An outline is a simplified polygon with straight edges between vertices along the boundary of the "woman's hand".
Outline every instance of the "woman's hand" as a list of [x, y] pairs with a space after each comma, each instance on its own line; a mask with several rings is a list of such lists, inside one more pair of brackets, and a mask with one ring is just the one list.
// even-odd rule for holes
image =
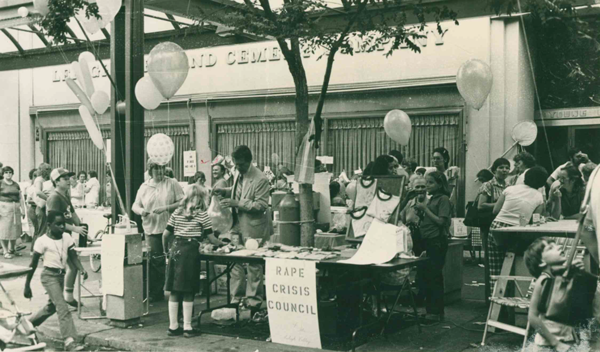
[[141, 214], [142, 217], [147, 216], [151, 213], [146, 210], [143, 210]]
[[427, 202], [426, 200], [422, 201], [423, 202], [417, 201], [415, 204], [415, 208], [419, 210], [424, 211], [427, 209]]
[[166, 211], [166, 207], [161, 207], [163, 206], [159, 207], [158, 207], [153, 210], [153, 213], [156, 214], [160, 214]]

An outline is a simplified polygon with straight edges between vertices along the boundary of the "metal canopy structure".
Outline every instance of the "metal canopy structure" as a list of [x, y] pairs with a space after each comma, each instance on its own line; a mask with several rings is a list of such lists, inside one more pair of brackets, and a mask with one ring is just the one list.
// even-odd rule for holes
[[[43, 17], [36, 13], [32, 0], [0, 0], [0, 71], [64, 64], [77, 59], [80, 51], [94, 49], [99, 58], [108, 59], [110, 55], [111, 25], [93, 34], [86, 32], [87, 38], [74, 18], [68, 24], [68, 44], [54, 44], [52, 38], [43, 33], [39, 24]], [[212, 21], [198, 20], [204, 11], [198, 6], [207, 7], [206, 11], [225, 8], [219, 2], [207, 1], [180, 1], [176, 0], [162, 1], [145, 0], [143, 4], [144, 41], [146, 54], [157, 44], [164, 41], [173, 41], [185, 49], [190, 49], [211, 46], [234, 44], [263, 40], [265, 39], [250, 35], [236, 35], [220, 24]], [[21, 17], [18, 12], [22, 6], [30, 13], [25, 17]]]

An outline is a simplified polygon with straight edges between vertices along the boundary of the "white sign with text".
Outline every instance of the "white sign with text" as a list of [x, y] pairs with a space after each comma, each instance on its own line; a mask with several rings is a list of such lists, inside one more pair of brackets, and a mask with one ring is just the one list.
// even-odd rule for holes
[[196, 153], [195, 149], [190, 151], [184, 151], [184, 177], [189, 177], [194, 176], [197, 170], [197, 164]]
[[269, 323], [272, 342], [311, 348], [321, 348], [317, 303], [316, 280], [316, 267], [314, 261], [266, 258], [266, 288]]

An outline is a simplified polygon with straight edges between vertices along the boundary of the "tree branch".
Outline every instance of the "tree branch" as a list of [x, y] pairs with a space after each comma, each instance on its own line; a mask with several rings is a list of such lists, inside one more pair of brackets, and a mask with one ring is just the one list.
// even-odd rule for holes
[[314, 117], [315, 127], [315, 133], [314, 138], [315, 144], [315, 148], [319, 149], [323, 121], [321, 117], [325, 99], [327, 93], [332, 71], [335, 54], [344, 41], [345, 38], [358, 18], [367, 6], [369, 0], [363, 0], [359, 5], [354, 16], [349, 20], [346, 26], [340, 34], [338, 39], [331, 46], [326, 65], [326, 69], [316, 110]]

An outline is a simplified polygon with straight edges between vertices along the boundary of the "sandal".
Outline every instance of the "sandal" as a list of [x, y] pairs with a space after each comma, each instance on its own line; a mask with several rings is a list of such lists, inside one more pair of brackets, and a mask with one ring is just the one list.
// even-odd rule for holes
[[9, 253], [5, 253], [4, 256], [5, 259], [11, 259], [14, 257]]

